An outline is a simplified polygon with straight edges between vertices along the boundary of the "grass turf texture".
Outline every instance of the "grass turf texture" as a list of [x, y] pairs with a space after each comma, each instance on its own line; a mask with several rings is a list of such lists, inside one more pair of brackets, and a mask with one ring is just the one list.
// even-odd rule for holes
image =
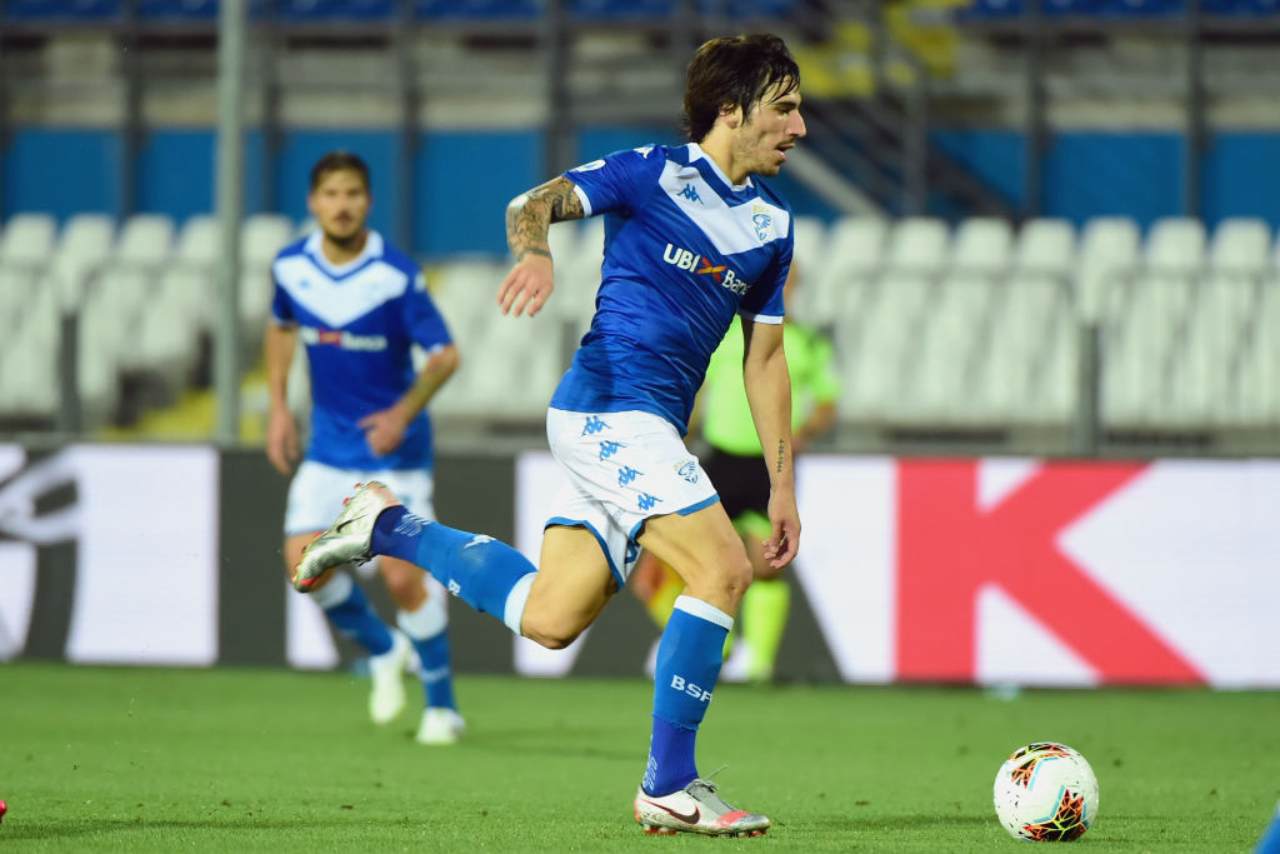
[[1280, 695], [1178, 691], [1029, 692], [1007, 702], [971, 690], [916, 688], [719, 687], [698, 747], [702, 772], [729, 764], [717, 777], [731, 802], [771, 814], [776, 824], [763, 839], [646, 838], [632, 820], [630, 805], [646, 754], [651, 687], [642, 681], [542, 681], [497, 677], [461, 678], [457, 689], [472, 728], [464, 745], [427, 749], [411, 742], [416, 713], [378, 730], [365, 720], [365, 682], [346, 675], [224, 670], [206, 672], [81, 668], [23, 663], [0, 668], [0, 795], [10, 806], [0, 832], [4, 851], [88, 850], [655, 851], [706, 846], [776, 851], [987, 851], [1018, 847], [994, 820], [990, 791], [996, 768], [1016, 746], [1037, 739], [1057, 739], [1082, 750], [1097, 772], [1101, 789], [1100, 819], [1078, 844], [1094, 851], [1244, 851], [1258, 838], [1280, 793], [1275, 756], [1280, 755]]

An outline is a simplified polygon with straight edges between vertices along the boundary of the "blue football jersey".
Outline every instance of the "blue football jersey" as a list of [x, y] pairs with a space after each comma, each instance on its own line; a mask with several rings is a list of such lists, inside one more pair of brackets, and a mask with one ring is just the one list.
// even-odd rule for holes
[[313, 404], [311, 437], [306, 458], [336, 467], [368, 470], [430, 467], [433, 459], [431, 425], [425, 410], [408, 427], [401, 446], [382, 458], [374, 455], [358, 422], [366, 416], [394, 405], [412, 386], [416, 377], [412, 357], [413, 343], [431, 351], [452, 343], [445, 323], [426, 290], [425, 278], [411, 258], [387, 244], [377, 232], [370, 231], [363, 252], [350, 262], [337, 267], [323, 256], [319, 231], [281, 250], [271, 267], [274, 283], [273, 316], [278, 323], [297, 327], [308, 354]]
[[780, 197], [752, 178], [735, 187], [696, 143], [676, 147], [654, 146], [619, 152], [564, 173], [574, 185], [587, 215], [606, 215], [603, 265], [593, 321], [550, 405], [570, 411], [603, 412], [638, 410], [661, 415], [684, 433], [710, 358], [737, 312], [756, 322], [783, 323], [783, 293], [794, 246], [790, 209]]

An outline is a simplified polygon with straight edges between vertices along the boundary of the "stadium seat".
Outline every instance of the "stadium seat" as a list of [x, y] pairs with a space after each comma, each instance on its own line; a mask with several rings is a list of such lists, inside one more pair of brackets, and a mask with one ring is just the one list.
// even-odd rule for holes
[[[863, 310], [862, 299], [874, 291], [871, 282], [881, 271], [886, 248], [889, 225], [886, 220], [873, 217], [846, 217], [831, 227], [826, 261], [815, 274], [823, 281], [818, 282], [818, 299], [813, 304], [814, 313], [821, 318], [832, 320], [849, 313], [857, 313]], [[810, 276], [801, 283], [804, 288], [812, 280]]]
[[416, 17], [426, 19], [533, 19], [538, 17], [542, 10], [540, 3], [535, 0], [414, 0], [414, 13]]
[[174, 259], [179, 264], [211, 267], [216, 263], [219, 253], [220, 236], [218, 222], [214, 216], [200, 215], [188, 219], [179, 233]]
[[949, 236], [947, 225], [941, 220], [929, 218], [905, 218], [896, 223], [889, 240], [886, 267], [896, 273], [910, 273], [929, 276], [940, 273], [947, 259]]
[[80, 214], [70, 218], [64, 227], [54, 256], [52, 268], [56, 276], [63, 307], [73, 307], [79, 304], [88, 282], [98, 274], [113, 248], [115, 235], [115, 223], [111, 217], [101, 214]]
[[829, 322], [833, 319], [832, 302], [822, 291], [829, 283], [821, 274], [822, 268], [828, 258], [829, 244], [826, 224], [816, 217], [798, 217], [793, 222], [795, 233], [795, 245], [793, 259], [794, 275], [806, 278], [802, 287], [799, 283], [794, 290], [793, 304], [786, 305], [786, 314], [802, 322], [817, 325]]
[[1077, 289], [1081, 315], [1085, 320], [1097, 320], [1107, 311], [1112, 300], [1123, 294], [1123, 285], [1134, 274], [1139, 254], [1139, 234], [1136, 224], [1128, 218], [1100, 218], [1089, 221], [1084, 231], [1081, 247]]
[[69, 20], [76, 21], [99, 21], [119, 16], [122, 11], [123, 0], [7, 0], [3, 5], [4, 17], [14, 20], [45, 21]]
[[394, 16], [395, 10], [395, 0], [277, 0], [276, 14], [281, 20], [301, 22], [329, 20], [385, 20]]
[[14, 214], [6, 224], [0, 237], [0, 266], [19, 267], [36, 270], [47, 264], [52, 253], [57, 229], [53, 216], [38, 213]]
[[1033, 274], [1066, 277], [1076, 268], [1076, 238], [1074, 229], [1068, 221], [1055, 219], [1033, 219], [1024, 224], [1019, 234], [1013, 261], [1014, 271], [1020, 275]]
[[1215, 231], [1209, 253], [1209, 266], [1215, 272], [1261, 275], [1267, 265], [1272, 242], [1271, 231], [1266, 222], [1256, 219], [1234, 218], [1221, 221]]
[[570, 260], [557, 268], [563, 272], [563, 277], [557, 279], [557, 288], [562, 279], [566, 290], [553, 296], [559, 303], [553, 310], [567, 325], [569, 338], [575, 344], [588, 330], [594, 313], [595, 297], [601, 278], [601, 266], [603, 261], [604, 219], [596, 216], [579, 226], [577, 239]]
[[287, 217], [270, 214], [256, 214], [248, 218], [242, 227], [241, 240], [242, 265], [246, 269], [250, 268], [264, 270], [269, 267], [277, 253], [294, 239], [293, 225]]
[[1167, 274], [1187, 276], [1197, 273], [1204, 263], [1206, 239], [1204, 226], [1200, 220], [1180, 217], [1159, 219], [1152, 225], [1144, 255], [1145, 266], [1148, 270]]
[[155, 269], [168, 259], [172, 249], [174, 230], [173, 221], [167, 216], [151, 214], [141, 214], [130, 217], [124, 224], [111, 264], [115, 266], [149, 269]]
[[840, 315], [836, 331], [841, 374], [844, 379], [844, 391], [839, 404], [842, 416], [873, 424], [909, 420], [911, 401], [901, 392], [920, 337], [926, 309], [933, 292], [933, 282], [924, 275], [891, 271], [885, 273], [874, 285], [874, 293], [863, 300], [864, 312]]
[[949, 268], [953, 272], [973, 273], [994, 276], [1007, 269], [1011, 258], [1012, 230], [1006, 219], [980, 217], [963, 220], [958, 227], [952, 247]]

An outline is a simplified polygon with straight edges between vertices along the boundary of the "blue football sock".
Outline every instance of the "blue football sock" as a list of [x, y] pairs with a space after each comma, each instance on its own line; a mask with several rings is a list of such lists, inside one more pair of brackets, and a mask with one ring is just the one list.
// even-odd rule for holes
[[732, 617], [701, 600], [683, 594], [677, 600], [661, 639], [656, 660], [653, 726], [649, 756], [643, 780], [643, 791], [652, 796], [662, 796], [683, 788], [697, 777], [695, 754], [696, 731], [706, 713], [723, 661], [723, 645], [733, 623]]
[[392, 636], [389, 629], [372, 609], [361, 587], [354, 582], [349, 574], [342, 572], [335, 575], [328, 583], [311, 595], [321, 607], [329, 620], [339, 632], [363, 646], [372, 655], [382, 655], [392, 648]]
[[454, 595], [478, 611], [492, 615], [503, 621], [516, 633], [520, 633], [520, 619], [536, 567], [510, 546], [489, 536], [460, 531], [409, 513], [402, 505], [383, 510], [376, 521], [372, 537], [372, 552], [399, 558], [413, 563], [429, 572]]
[[427, 707], [457, 709], [453, 687], [450, 648], [447, 630], [447, 613], [443, 597], [433, 595], [415, 612], [400, 611], [398, 615], [398, 626], [410, 639], [419, 657]]

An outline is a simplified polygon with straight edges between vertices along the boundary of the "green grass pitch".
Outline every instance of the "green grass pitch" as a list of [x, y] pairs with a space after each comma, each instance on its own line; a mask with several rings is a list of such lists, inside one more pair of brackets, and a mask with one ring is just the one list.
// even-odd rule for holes
[[227, 670], [197, 671], [80, 668], [22, 663], [0, 667], [0, 795], [10, 806], [0, 830], [0, 849], [8, 851], [656, 851], [710, 847], [775, 851], [1017, 851], [994, 818], [990, 792], [995, 771], [1009, 752], [1027, 741], [1052, 738], [1073, 745], [1089, 757], [1100, 779], [1101, 807], [1095, 827], [1077, 844], [1094, 851], [1248, 851], [1261, 832], [1280, 793], [1280, 695], [1195, 691], [1032, 691], [1008, 702], [963, 689], [720, 686], [698, 746], [703, 773], [727, 764], [717, 777], [730, 801], [772, 815], [776, 825], [763, 839], [646, 838], [632, 820], [630, 805], [645, 757], [651, 687], [643, 681], [545, 681], [463, 676], [457, 689], [472, 728], [465, 743], [454, 748], [420, 748], [411, 739], [417, 706], [389, 728], [375, 729], [364, 717], [365, 683], [348, 675]]

